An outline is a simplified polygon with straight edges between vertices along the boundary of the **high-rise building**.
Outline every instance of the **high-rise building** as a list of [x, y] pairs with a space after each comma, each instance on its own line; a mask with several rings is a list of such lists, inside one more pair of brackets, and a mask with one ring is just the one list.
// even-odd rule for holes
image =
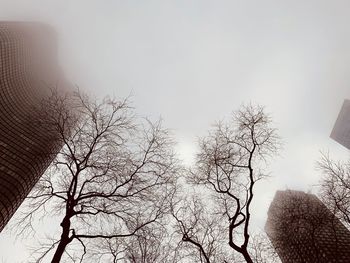
[[339, 113], [336, 121], [332, 131], [330, 137], [348, 149], [350, 149], [350, 100], [345, 100]]
[[265, 226], [265, 230], [271, 242], [280, 258], [283, 263], [333, 263], [349, 262], [350, 258], [350, 232], [334, 215], [315, 195], [299, 191], [288, 191], [277, 191], [268, 211], [268, 218]]
[[37, 120], [43, 116], [39, 104], [48, 93], [49, 86], [58, 84], [61, 74], [56, 59], [55, 35], [51, 28], [39, 23], [0, 22], [0, 232], [7, 223], [49, 165], [62, 145], [58, 139], [58, 135], [45, 125], [38, 125]]

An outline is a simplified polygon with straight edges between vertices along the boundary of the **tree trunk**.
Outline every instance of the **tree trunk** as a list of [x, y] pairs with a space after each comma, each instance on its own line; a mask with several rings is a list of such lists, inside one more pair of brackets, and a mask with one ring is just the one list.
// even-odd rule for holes
[[247, 263], [254, 263], [249, 254], [246, 250], [244, 251], [242, 251], [242, 255], [243, 255], [245, 260], [246, 260]]
[[52, 263], [59, 263], [65, 250], [65, 249], [69, 242], [62, 240], [61, 240], [57, 248], [53, 258], [51, 262]]
[[67, 217], [65, 217], [62, 222], [61, 225], [63, 229], [61, 236], [61, 238], [58, 246], [56, 250], [52, 260], [51, 263], [59, 263], [65, 250], [67, 246], [72, 240], [69, 236], [70, 226], [70, 219]]

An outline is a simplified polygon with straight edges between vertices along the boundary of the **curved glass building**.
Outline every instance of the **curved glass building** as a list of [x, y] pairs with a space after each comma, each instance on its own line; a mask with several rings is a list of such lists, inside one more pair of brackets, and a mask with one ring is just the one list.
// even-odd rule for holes
[[0, 22], [0, 232], [7, 223], [49, 165], [62, 145], [58, 139], [58, 135], [43, 125], [36, 125], [36, 121], [44, 115], [40, 113], [40, 101], [47, 96], [48, 86], [57, 84], [60, 74], [56, 59], [55, 35], [51, 28], [39, 23]]
[[277, 191], [268, 211], [268, 218], [265, 226], [265, 230], [271, 242], [280, 258], [283, 263], [344, 263], [349, 262], [350, 254], [350, 232], [339, 220], [315, 195], [299, 191], [285, 190], [287, 191]]

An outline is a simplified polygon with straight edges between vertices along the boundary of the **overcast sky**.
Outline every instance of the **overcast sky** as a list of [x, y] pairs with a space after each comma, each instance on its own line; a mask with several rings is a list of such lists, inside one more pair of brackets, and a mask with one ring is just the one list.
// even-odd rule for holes
[[[348, 158], [348, 152], [328, 137], [344, 99], [350, 97], [350, 2], [338, 0], [257, 0], [227, 1], [183, 0], [171, 1], [65, 0], [56, 1], [42, 0], [0, 0], [0, 20], [39, 20], [51, 24], [57, 31], [60, 49], [61, 64], [72, 82], [98, 96], [109, 95], [120, 97], [131, 95], [137, 114], [154, 118], [162, 117], [165, 126], [172, 130], [178, 143], [179, 154], [186, 164], [191, 164], [195, 153], [197, 137], [205, 135], [215, 121], [226, 118], [243, 103], [251, 102], [262, 104], [271, 113], [285, 144], [281, 157], [275, 159], [271, 167], [271, 178], [257, 187], [259, 196], [254, 203], [255, 210], [254, 221], [255, 227], [262, 228], [266, 219], [266, 212], [276, 190], [285, 188], [307, 190], [318, 183], [319, 175], [315, 168], [315, 162], [319, 157], [319, 150], [328, 150], [339, 158]], [[24, 262], [28, 254], [20, 240], [16, 243], [7, 234], [0, 233], [0, 260], [11, 263]], [[14, 249], [21, 252], [13, 253]]]

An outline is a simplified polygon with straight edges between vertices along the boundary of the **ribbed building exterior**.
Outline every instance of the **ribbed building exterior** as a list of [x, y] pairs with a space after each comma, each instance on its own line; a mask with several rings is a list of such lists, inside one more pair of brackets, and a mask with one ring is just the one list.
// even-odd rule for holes
[[40, 111], [40, 102], [47, 94], [47, 86], [59, 75], [57, 66], [54, 34], [51, 29], [44, 25], [35, 23], [0, 22], [0, 231], [1, 231], [47, 168], [62, 145], [58, 139], [58, 135], [44, 125], [39, 125], [37, 120], [44, 115]]
[[268, 218], [265, 227], [266, 232], [280, 258], [283, 263], [342, 263], [350, 262], [350, 232], [315, 195], [306, 193], [299, 191], [288, 191], [277, 191], [268, 211]]

